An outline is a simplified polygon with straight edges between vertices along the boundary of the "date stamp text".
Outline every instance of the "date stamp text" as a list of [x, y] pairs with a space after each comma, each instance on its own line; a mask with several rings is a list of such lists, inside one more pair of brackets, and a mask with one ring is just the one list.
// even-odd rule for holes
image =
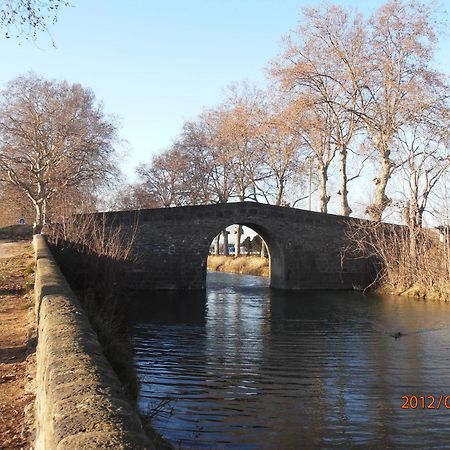
[[405, 395], [401, 397], [402, 401], [401, 409], [450, 409], [450, 395], [439, 394], [441, 395]]

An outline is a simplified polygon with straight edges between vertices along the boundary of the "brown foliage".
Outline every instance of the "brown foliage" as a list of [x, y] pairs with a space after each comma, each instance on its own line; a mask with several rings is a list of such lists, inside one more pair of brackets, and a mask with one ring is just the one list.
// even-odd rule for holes
[[347, 230], [347, 236], [353, 244], [347, 250], [347, 255], [375, 259], [378, 269], [376, 285], [380, 290], [392, 293], [434, 299], [450, 300], [450, 239], [442, 242], [437, 231], [424, 229], [412, 229], [407, 227], [376, 222], [364, 222], [353, 223]]

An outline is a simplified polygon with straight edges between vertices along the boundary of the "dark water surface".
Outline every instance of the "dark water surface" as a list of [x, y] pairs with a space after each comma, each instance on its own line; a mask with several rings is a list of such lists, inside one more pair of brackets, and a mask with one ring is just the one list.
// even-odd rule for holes
[[135, 310], [137, 318], [133, 336], [138, 374], [142, 384], [140, 406], [143, 411], [154, 409], [162, 399], [171, 399], [152, 423], [177, 448], [238, 449], [393, 448], [450, 448], [450, 410], [442, 403], [438, 409], [402, 409], [404, 395], [450, 395], [450, 305], [402, 298], [365, 296], [358, 293], [289, 293], [269, 290], [264, 278], [210, 272], [206, 297], [149, 294]]

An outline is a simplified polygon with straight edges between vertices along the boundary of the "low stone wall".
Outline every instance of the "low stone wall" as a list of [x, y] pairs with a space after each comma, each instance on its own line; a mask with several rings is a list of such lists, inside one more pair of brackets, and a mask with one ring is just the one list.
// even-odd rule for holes
[[121, 384], [103, 353], [101, 347], [85, 313], [56, 264], [43, 236], [35, 235], [34, 242], [36, 257], [36, 278], [35, 282], [36, 312], [38, 331], [36, 389], [36, 412], [37, 420], [35, 450], [100, 449], [155, 449], [143, 431], [138, 415], [124, 397]]

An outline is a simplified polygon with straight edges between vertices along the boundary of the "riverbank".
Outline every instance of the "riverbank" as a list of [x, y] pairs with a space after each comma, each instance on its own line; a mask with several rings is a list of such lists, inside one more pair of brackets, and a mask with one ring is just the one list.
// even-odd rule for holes
[[32, 290], [34, 274], [34, 259], [30, 241], [19, 242], [0, 241], [0, 388], [1, 392], [0, 401], [0, 448], [9, 450], [30, 448], [26, 430], [26, 410], [30, 408], [34, 401], [34, 395], [28, 387], [30, 367], [33, 363], [33, 356], [29, 355], [30, 350], [29, 335], [30, 324], [29, 319], [33, 315], [29, 313], [34, 304]]
[[242, 256], [236, 257], [232, 256], [214, 255], [209, 255], [207, 265], [208, 270], [240, 274], [262, 276], [267, 277], [270, 275], [269, 262], [269, 258], [262, 258], [258, 256]]
[[429, 289], [425, 287], [419, 285], [415, 285], [407, 287], [402, 286], [398, 287], [389, 285], [385, 285], [375, 288], [374, 290], [375, 293], [381, 295], [394, 295], [412, 298], [414, 299], [431, 301], [450, 302], [450, 287], [448, 288], [447, 293], [441, 291]]

